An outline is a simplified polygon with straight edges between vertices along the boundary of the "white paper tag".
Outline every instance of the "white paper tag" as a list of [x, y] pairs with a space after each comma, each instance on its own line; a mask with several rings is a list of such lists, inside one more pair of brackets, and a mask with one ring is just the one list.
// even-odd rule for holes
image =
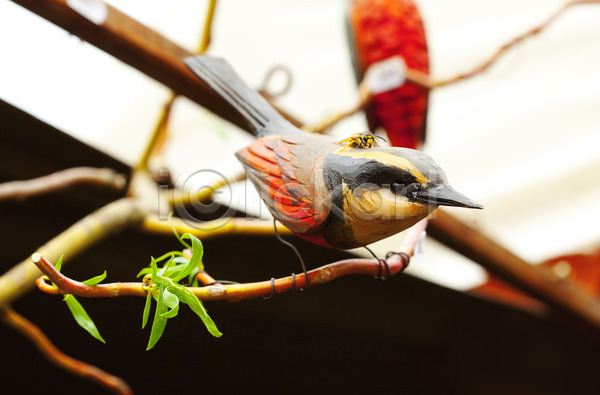
[[406, 66], [403, 60], [400, 56], [393, 56], [393, 57], [374, 63], [369, 67], [365, 75], [364, 80], [367, 90], [373, 95], [389, 91], [398, 88], [404, 84], [406, 77]]
[[78, 13], [84, 17], [97, 25], [102, 25], [106, 19], [108, 14], [108, 8], [105, 2], [95, 0], [67, 0], [67, 5]]

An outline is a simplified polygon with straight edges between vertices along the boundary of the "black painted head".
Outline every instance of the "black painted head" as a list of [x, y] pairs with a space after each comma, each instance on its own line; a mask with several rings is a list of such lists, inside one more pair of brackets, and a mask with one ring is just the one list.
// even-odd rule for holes
[[426, 217], [440, 205], [476, 208], [483, 207], [455, 191], [448, 184], [444, 172], [430, 157], [419, 151], [401, 148], [353, 148], [344, 150], [338, 149], [323, 155], [323, 182], [329, 192], [330, 200], [329, 211], [322, 232], [325, 239], [330, 245], [340, 248], [351, 248], [366, 245], [390, 236], [408, 228]]
[[441, 205], [479, 209], [483, 207], [455, 190], [447, 183], [447, 179], [442, 169], [428, 156], [420, 151], [398, 148], [382, 148], [377, 150], [354, 150], [351, 155], [335, 153], [327, 155], [324, 161], [324, 173], [325, 183], [331, 193], [339, 192], [342, 184], [352, 191], [367, 189], [376, 190], [389, 190], [397, 196], [407, 197], [408, 201], [437, 206]]

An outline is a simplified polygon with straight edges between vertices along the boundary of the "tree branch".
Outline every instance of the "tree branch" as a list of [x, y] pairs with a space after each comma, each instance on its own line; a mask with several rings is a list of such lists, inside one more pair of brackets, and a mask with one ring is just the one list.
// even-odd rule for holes
[[314, 125], [306, 125], [302, 127], [302, 130], [311, 133], [322, 133], [333, 126], [340, 121], [359, 112], [359, 111], [363, 110], [370, 101], [372, 97], [364, 84], [362, 82], [359, 86], [359, 101], [351, 108], [345, 111], [334, 114], [322, 120], [318, 123]]
[[[500, 47], [494, 54], [480, 65], [468, 72], [454, 76], [454, 77], [433, 82], [430, 81], [424, 86], [430, 88], [435, 88], [447, 85], [470, 78], [485, 71], [492, 65], [509, 49], [528, 38], [538, 34], [554, 22], [559, 16], [563, 14], [565, 10], [574, 5], [596, 3], [600, 3], [600, 0], [571, 0], [564, 4], [544, 21], [542, 23], [514, 38]], [[418, 81], [423, 76], [417, 76], [418, 79], [412, 82], [419, 84], [421, 84], [425, 81]]]
[[[210, 238], [233, 234], [270, 235], [274, 235], [274, 227], [272, 221], [265, 220], [238, 218], [226, 218], [202, 222], [185, 221], [180, 218], [173, 217], [171, 221], [156, 219], [154, 215], [147, 215], [139, 225], [140, 229], [149, 233], [173, 235], [173, 226], [179, 234], [189, 233], [197, 237], [201, 240], [211, 239]], [[277, 223], [277, 229], [280, 234], [285, 235], [292, 235], [291, 231], [279, 223]]]
[[[148, 163], [151, 157], [159, 154], [167, 139], [168, 130], [167, 128], [173, 104], [178, 95], [175, 91], [171, 91], [170, 97], [164, 105], [155, 128], [138, 164], [136, 169], [148, 170]], [[217, 0], [210, 0], [208, 6], [204, 27], [200, 40], [197, 53], [200, 54], [204, 53], [210, 44], [213, 21]]]
[[[95, 1], [93, 5], [106, 12], [105, 19], [93, 21], [71, 7], [66, 0], [11, 0], [16, 3], [46, 19], [85, 41], [108, 53], [160, 82], [182, 95], [246, 130], [248, 126], [223, 99], [193, 74], [183, 63], [183, 59], [193, 54], [155, 31], [100, 0]], [[300, 126], [300, 123], [285, 113], [288, 120], [295, 125]]]
[[[99, 284], [91, 286], [73, 280], [60, 273], [42, 254], [34, 253], [31, 258], [33, 262], [45, 276], [59, 288], [52, 288], [42, 280], [36, 281], [40, 290], [53, 294], [61, 293], [87, 297], [104, 297], [133, 296], [146, 297], [149, 283], [121, 283]], [[202, 287], [188, 287], [198, 299], [205, 301], [223, 300], [232, 301], [239, 301], [288, 292], [305, 288], [306, 278], [304, 274], [299, 274], [277, 279], [253, 283], [224, 285], [218, 284]], [[353, 274], [363, 274], [378, 277], [381, 270], [380, 262], [373, 259], [361, 259], [357, 258], [339, 261], [313, 270], [308, 271], [310, 287], [330, 282], [341, 277]], [[408, 258], [413, 254], [415, 246], [426, 225], [426, 221], [422, 221], [411, 229], [400, 249], [387, 260], [390, 277], [403, 271], [408, 264]], [[207, 281], [213, 277], [207, 276]]]
[[600, 329], [600, 301], [575, 282], [559, 279], [544, 268], [532, 265], [522, 259], [479, 231], [457, 219], [443, 210], [437, 210], [436, 219], [432, 221], [428, 229], [428, 234], [435, 239], [479, 264], [494, 275], [555, 309], [594, 327], [596, 330]]
[[17, 313], [6, 305], [5, 307], [0, 308], [0, 317], [4, 323], [11, 327], [32, 342], [35, 346], [49, 361], [71, 373], [85, 378], [95, 382], [118, 394], [133, 394], [127, 383], [118, 377], [112, 375], [94, 366], [73, 358], [61, 352], [47, 337], [38, 327], [24, 317]]
[[126, 176], [118, 173], [111, 169], [105, 168], [79, 167], [74, 167], [34, 179], [23, 181], [13, 181], [0, 184], [0, 200], [19, 199], [45, 194], [77, 184], [89, 184], [109, 187], [118, 190], [122, 190], [125, 186], [127, 181]]
[[[32, 260], [47, 277], [51, 281], [57, 285], [59, 292], [50, 289], [51, 287], [43, 283], [39, 288], [43, 291], [50, 290], [50, 294], [72, 294], [76, 296], [100, 298], [107, 298], [123, 296], [132, 296], [145, 297], [147, 293], [147, 288], [150, 284], [139, 282], [99, 284], [90, 286], [71, 279], [56, 270], [52, 264], [41, 255], [36, 253], [32, 256]], [[199, 300], [206, 301], [214, 301], [218, 300], [235, 301], [245, 300], [298, 290], [304, 288], [306, 281], [305, 274], [298, 274], [282, 278], [254, 283], [236, 284], [217, 284], [204, 287], [188, 287]], [[379, 262], [373, 259], [361, 259], [357, 258], [340, 261], [309, 271], [310, 287], [330, 282], [341, 277], [353, 274], [365, 274], [377, 277], [380, 271]], [[387, 261], [391, 276], [401, 272], [406, 266], [408, 262], [400, 255], [394, 255]], [[38, 286], [42, 280], [38, 280]]]
[[169, 190], [169, 204], [176, 207], [195, 202], [205, 202], [211, 199], [214, 192], [218, 189], [231, 183], [243, 180], [247, 177], [244, 172], [241, 173], [227, 179], [219, 180], [209, 187], [200, 189], [197, 193], [191, 193], [178, 189]]
[[[90, 246], [120, 230], [130, 224], [137, 223], [143, 219], [143, 214], [138, 205], [136, 199], [130, 198], [124, 198], [111, 203], [88, 215], [42, 246], [37, 250], [53, 261], [57, 261], [62, 254], [66, 255], [69, 259]], [[26, 292], [34, 285], [34, 281], [40, 276], [40, 271], [27, 259], [12, 268], [0, 277], [0, 307], [5, 306]]]

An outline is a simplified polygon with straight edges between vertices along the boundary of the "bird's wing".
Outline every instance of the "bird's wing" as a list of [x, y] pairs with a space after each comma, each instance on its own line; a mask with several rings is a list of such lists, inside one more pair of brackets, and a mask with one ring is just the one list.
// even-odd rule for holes
[[237, 158], [242, 162], [246, 169], [248, 178], [253, 182], [261, 197], [275, 218], [295, 233], [303, 234], [312, 231], [322, 223], [328, 212], [328, 206], [316, 201], [319, 197], [315, 195], [315, 182], [322, 182], [322, 175], [313, 172], [317, 163], [315, 155], [298, 155], [295, 145], [286, 141], [280, 136], [270, 136], [258, 140], [236, 153]]

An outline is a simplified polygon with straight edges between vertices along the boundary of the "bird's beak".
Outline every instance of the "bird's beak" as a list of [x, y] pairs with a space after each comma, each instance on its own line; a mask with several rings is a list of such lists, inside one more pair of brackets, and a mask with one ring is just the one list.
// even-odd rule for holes
[[445, 184], [440, 184], [438, 185], [429, 185], [422, 189], [415, 192], [415, 200], [426, 203], [431, 204], [439, 205], [460, 207], [478, 209], [483, 209], [483, 206], [461, 194], [449, 185]]

